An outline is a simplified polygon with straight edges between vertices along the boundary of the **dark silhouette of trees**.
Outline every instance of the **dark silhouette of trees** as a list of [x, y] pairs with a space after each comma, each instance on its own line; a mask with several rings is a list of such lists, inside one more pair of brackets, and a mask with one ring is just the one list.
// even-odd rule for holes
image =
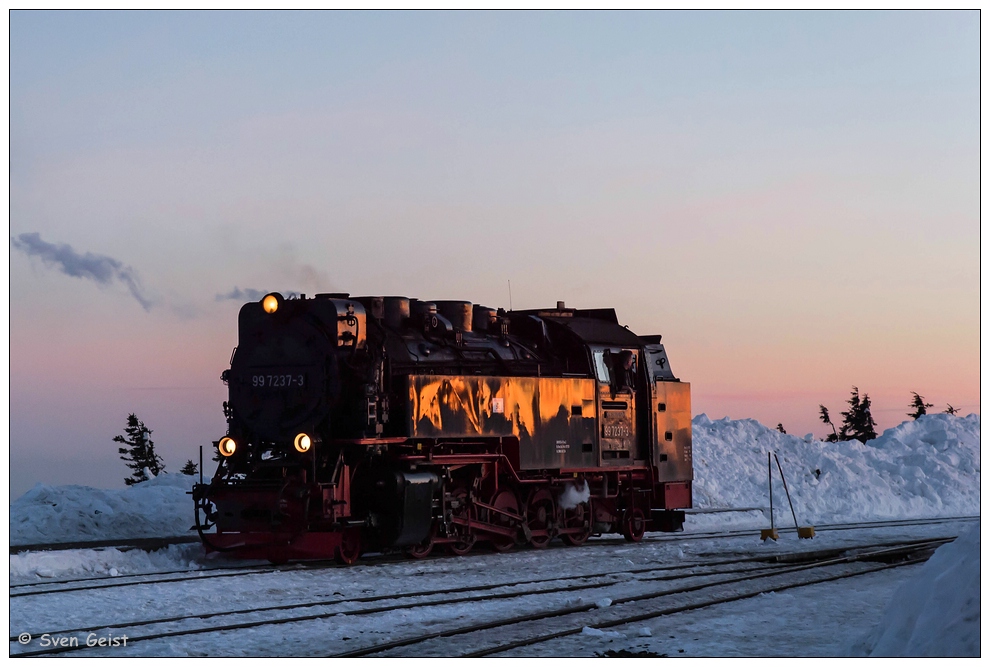
[[778, 423], [776, 427], [776, 429], [781, 433], [786, 435], [786, 431], [782, 425], [782, 423]]
[[186, 475], [195, 475], [198, 471], [198, 465], [191, 460], [187, 460], [184, 466], [180, 469], [180, 473]]
[[916, 420], [921, 416], [927, 414], [927, 408], [933, 407], [933, 404], [924, 402], [924, 398], [915, 392], [912, 392], [914, 398], [909, 406], [913, 411], [907, 415]]
[[124, 435], [115, 436], [112, 441], [125, 445], [118, 449], [121, 458], [133, 472], [131, 477], [125, 478], [124, 483], [128, 486], [149, 480], [146, 470], [156, 476], [165, 471], [164, 461], [155, 453], [153, 442], [150, 438], [151, 431], [132, 412], [128, 417]]
[[825, 406], [820, 404], [820, 419], [827, 425], [832, 426], [833, 433], [824, 438], [824, 441], [829, 442], [838, 442], [838, 434], [836, 431], [835, 426], [830, 419], [829, 411]]
[[957, 409], [950, 405], [952, 404], [947, 404], [947, 409], [943, 412], [951, 415], [955, 415], [960, 411]]
[[855, 439], [864, 442], [878, 438], [875, 429], [876, 423], [870, 412], [871, 402], [867, 393], [860, 397], [858, 388], [854, 386], [849, 400], [849, 410], [841, 413], [844, 419], [839, 436], [841, 440]]

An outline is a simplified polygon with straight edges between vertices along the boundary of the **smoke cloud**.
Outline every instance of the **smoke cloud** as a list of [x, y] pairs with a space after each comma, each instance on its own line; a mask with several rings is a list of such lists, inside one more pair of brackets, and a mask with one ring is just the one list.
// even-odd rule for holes
[[231, 291], [225, 294], [217, 294], [215, 300], [219, 302], [228, 300], [239, 301], [257, 301], [264, 297], [269, 292], [248, 288], [242, 289], [236, 286]]
[[[225, 294], [217, 294], [215, 300], [219, 302], [231, 300], [240, 302], [253, 301], [258, 301], [271, 292], [248, 288], [242, 289], [236, 286], [231, 291]], [[286, 299], [298, 298], [299, 294], [293, 291], [282, 291], [281, 293]]]
[[40, 258], [43, 262], [69, 276], [88, 279], [105, 286], [117, 282], [124, 285], [145, 311], [149, 311], [155, 303], [145, 293], [135, 269], [111, 257], [90, 253], [80, 254], [67, 244], [52, 244], [42, 240], [39, 233], [22, 233], [11, 239], [13, 246], [27, 255]]

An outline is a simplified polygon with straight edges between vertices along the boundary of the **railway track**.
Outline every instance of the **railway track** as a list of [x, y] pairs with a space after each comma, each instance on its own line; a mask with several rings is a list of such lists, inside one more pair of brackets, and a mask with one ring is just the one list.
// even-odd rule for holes
[[167, 570], [137, 573], [84, 577], [69, 579], [49, 579], [45, 581], [29, 582], [23, 582], [9, 585], [10, 590], [30, 589], [42, 586], [52, 586], [100, 581], [113, 581], [129, 579], [137, 577], [162, 576], [211, 572], [215, 570], [220, 571], [251, 570], [274, 569], [271, 565], [236, 565], [195, 569]]
[[[870, 552], [838, 557], [835, 549], [812, 553], [808, 552], [726, 559], [705, 563], [691, 563], [630, 569], [623, 571], [493, 583], [446, 590], [441, 593], [432, 590], [334, 600], [321, 600], [283, 605], [185, 615], [115, 624], [51, 631], [46, 634], [63, 637], [97, 631], [126, 630], [154, 625], [310, 608], [330, 608], [326, 611], [298, 616], [285, 616], [234, 623], [167, 630], [137, 636], [129, 634], [129, 644], [150, 640], [304, 622], [340, 615], [356, 616], [444, 605], [485, 602], [529, 596], [546, 596], [613, 587], [631, 583], [638, 585], [696, 578], [717, 578], [692, 586], [618, 599], [615, 605], [682, 593], [764, 577], [780, 575], [829, 564], [860, 561], [883, 554], [891, 556], [906, 550], [930, 549], [953, 538], [939, 540], [918, 540], [876, 547]], [[353, 651], [342, 655], [367, 655], [447, 636], [453, 636], [485, 629], [474, 625], [470, 630], [459, 629]], [[597, 604], [556, 608], [542, 614], [506, 620], [489, 625], [497, 627], [591, 611]], [[86, 649], [85, 644], [41, 650], [16, 652], [12, 646], [11, 655], [23, 656], [50, 655]], [[364, 606], [354, 609], [338, 609], [347, 604]], [[381, 601], [393, 602], [383, 606], [366, 606]], [[794, 560], [809, 561], [795, 566]], [[415, 600], [410, 602], [395, 602], [402, 599]], [[30, 633], [36, 637], [46, 633]]]
[[[205, 632], [212, 632], [309, 620], [338, 615], [362, 615], [427, 606], [491, 600], [552, 593], [569, 592], [610, 586], [628, 581], [636, 575], [658, 572], [669, 572], [664, 576], [638, 579], [644, 581], [657, 581], [724, 574], [712, 568], [763, 562], [770, 563], [753, 569], [773, 567], [774, 556], [727, 559], [704, 564], [694, 563], [679, 565], [657, 566], [613, 572], [565, 576], [552, 579], [533, 579], [494, 583], [448, 589], [438, 594], [436, 589], [332, 600], [315, 600], [293, 604], [193, 614], [115, 624], [28, 633], [35, 637], [46, 634], [63, 636], [105, 630], [118, 630], [191, 620], [318, 607], [335, 607], [347, 604], [364, 604], [384, 601], [444, 596], [561, 582], [587, 580], [601, 580], [542, 589], [506, 592], [412, 603], [407, 603], [317, 614], [264, 620], [239, 624], [189, 629], [130, 638], [131, 642]], [[46, 651], [21, 655], [46, 655], [50, 653]], [[10, 636], [10, 642], [16, 641], [17, 636]], [[700, 573], [687, 571], [701, 568]]]
[[[233, 565], [221, 567], [190, 570], [179, 570], [34, 582], [26, 582], [9, 585], [11, 598], [77, 591], [82, 591], [151, 584], [166, 583], [283, 572], [343, 567], [331, 561], [311, 561], [286, 566], [260, 565]], [[961, 521], [966, 522], [978, 520], [980, 516], [960, 516], [930, 519], [891, 520], [842, 524], [826, 524], [815, 527], [819, 531], [841, 531], [868, 528], [937, 525]], [[657, 543], [703, 539], [732, 538], [754, 535], [754, 529], [738, 529], [729, 531], [690, 532], [647, 536], [642, 542]], [[406, 560], [403, 554], [375, 554], [363, 557], [360, 565], [381, 564]], [[594, 539], [584, 544], [581, 548], [628, 544], [621, 538]], [[554, 542], [549, 548], [573, 549]], [[778, 533], [795, 532], [795, 529], [779, 528]], [[168, 578], [151, 578], [184, 574], [189, 576]], [[432, 555], [429, 560], [445, 557], [440, 555]], [[72, 586], [79, 583], [89, 584], [84, 586]], [[103, 584], [89, 582], [108, 582]]]
[[[197, 544], [201, 540], [196, 536], [176, 536], [159, 538], [140, 538], [121, 540], [88, 541], [43, 543], [10, 546], [10, 555], [38, 551], [50, 551], [84, 549], [103, 549], [112, 548], [124, 550], [131, 549], [154, 551], [173, 545], [188, 544]], [[817, 528], [835, 530], [868, 527], [899, 526], [919, 525], [979, 519], [979, 515], [960, 515], [962, 516], [893, 520], [885, 520], [836, 524], [820, 524]], [[692, 514], [747, 511], [769, 511], [765, 508], [722, 508], [705, 512], [699, 511]], [[713, 533], [700, 533], [686, 532], [667, 535], [690, 537], [696, 535], [709, 535]], [[777, 531], [784, 532], [792, 529], [782, 527]], [[662, 538], [655, 535], [644, 540]]]
[[[677, 605], [643, 613], [626, 614], [604, 620], [582, 621], [565, 630], [547, 631], [503, 644], [497, 644], [458, 655], [456, 657], [482, 657], [582, 633], [586, 627], [600, 630], [745, 599], [762, 594], [824, 583], [923, 562], [938, 546], [952, 540], [946, 539], [875, 550], [840, 558], [828, 558], [815, 562], [769, 572], [749, 574], [713, 582], [642, 594], [613, 600], [606, 608], [610, 610], [628, 604], [645, 602], [678, 595], [716, 589], [728, 585], [885, 557], [906, 556], [902, 561], [790, 582], [766, 585], [743, 593], [721, 596], [711, 600]], [[421, 646], [430, 641], [490, 632], [514, 626], [574, 615], [607, 615], [599, 604], [585, 604], [540, 613], [518, 616], [415, 636], [333, 655], [328, 657], [360, 657], [383, 654], [402, 648], [417, 646], [416, 656], [431, 655], [430, 650]], [[454, 652], [444, 650], [437, 654], [455, 658]], [[401, 655], [392, 653], [390, 657]]]
[[137, 549], [147, 551], [155, 551], [173, 545], [196, 543], [200, 542], [199, 536], [183, 536], [147, 538], [137, 538], [121, 540], [84, 541], [49, 543], [42, 543], [10, 546], [10, 555], [36, 551], [52, 551], [82, 549], [93, 549], [114, 548], [122, 550]]
[[[937, 525], [956, 522], [970, 522], [980, 520], [980, 515], [965, 515], [967, 516], [945, 517], [929, 519], [913, 519], [842, 523], [838, 524], [816, 524], [815, 528], [816, 532], [857, 530], [869, 528], [904, 527], [927, 525]], [[742, 528], [743, 529], [701, 532], [689, 532], [653, 535], [644, 538], [643, 542], [661, 542], [685, 540], [726, 538], [748, 536], [758, 533], [758, 529]], [[610, 543], [621, 544], [626, 542], [621, 538], [607, 538], [594, 541], [597, 543]], [[798, 529], [791, 527], [777, 527], [778, 534], [785, 534], [796, 533]]]
[[[238, 577], [265, 574], [323, 569], [336, 566], [325, 562], [300, 564], [292, 566], [247, 566], [239, 568], [214, 568], [206, 570], [178, 570], [169, 572], [122, 575], [114, 577], [99, 577], [70, 580], [59, 582], [40, 582], [33, 584], [21, 584], [17, 588], [48, 586], [48, 588], [33, 588], [29, 590], [10, 593], [9, 598], [28, 597], [42, 595], [96, 590], [165, 583], [194, 582], [217, 578]], [[64, 586], [67, 582], [72, 584], [87, 581], [109, 581], [109, 583], [80, 586]], [[159, 577], [173, 574], [184, 574], [188, 576], [159, 578], [133, 579], [139, 577]], [[124, 577], [128, 577], [128, 581], [119, 581]], [[215, 569], [219, 572], [211, 572]]]

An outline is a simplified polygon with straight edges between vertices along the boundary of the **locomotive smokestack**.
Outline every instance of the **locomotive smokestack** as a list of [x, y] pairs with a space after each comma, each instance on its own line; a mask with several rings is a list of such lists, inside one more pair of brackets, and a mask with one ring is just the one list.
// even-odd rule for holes
[[558, 299], [557, 304], [557, 310], [561, 311], [565, 310], [565, 302]]

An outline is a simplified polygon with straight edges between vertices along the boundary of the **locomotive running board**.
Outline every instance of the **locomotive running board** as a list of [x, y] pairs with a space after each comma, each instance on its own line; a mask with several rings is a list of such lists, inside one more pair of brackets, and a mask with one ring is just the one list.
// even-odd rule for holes
[[467, 527], [471, 529], [476, 529], [483, 532], [515, 539], [517, 533], [517, 529], [513, 527], [505, 527], [475, 520], [466, 520], [458, 517], [453, 517], [451, 523]]

